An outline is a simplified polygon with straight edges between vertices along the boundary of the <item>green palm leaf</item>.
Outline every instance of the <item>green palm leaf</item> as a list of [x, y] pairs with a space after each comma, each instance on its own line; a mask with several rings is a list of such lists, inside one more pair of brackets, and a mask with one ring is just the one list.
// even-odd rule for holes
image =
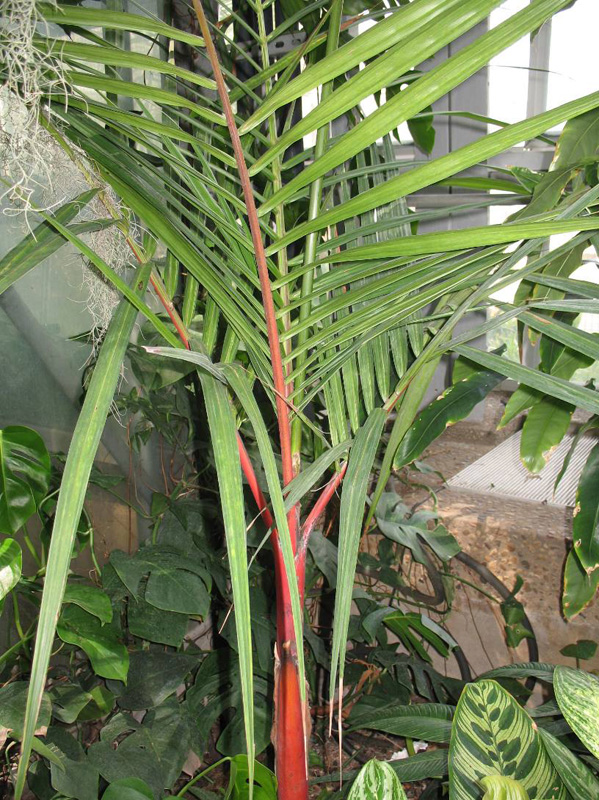
[[[90, 474], [119, 378], [128, 343], [137, 315], [137, 308], [124, 298], [116, 311], [107, 331], [73, 435], [66, 462], [55, 517], [46, 570], [46, 576], [39, 615], [23, 732], [21, 754], [15, 790], [15, 800], [20, 800], [23, 790], [46, 679], [46, 674], [53, 645], [57, 621], [65, 589], [73, 545], [82, 510]], [[139, 302], [145, 293], [151, 270], [150, 263], [140, 268], [134, 277], [132, 291]]]

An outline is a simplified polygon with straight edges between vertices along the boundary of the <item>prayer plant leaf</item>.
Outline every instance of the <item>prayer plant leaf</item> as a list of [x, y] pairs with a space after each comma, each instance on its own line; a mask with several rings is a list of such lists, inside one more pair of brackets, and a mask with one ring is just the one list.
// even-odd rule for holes
[[595, 757], [599, 759], [599, 734], [597, 726], [597, 720], [599, 716], [599, 678], [584, 671], [559, 665], [556, 667], [554, 685], [556, 698], [561, 711], [573, 731]]
[[388, 763], [371, 758], [361, 769], [352, 786], [348, 796], [348, 800], [384, 800], [406, 800], [406, 795], [395, 772]]
[[533, 800], [552, 798], [556, 800], [566, 800], [567, 792], [546, 752], [542, 741], [529, 715], [505, 689], [493, 680], [481, 680], [476, 683], [466, 685], [457, 706], [451, 738], [449, 760], [449, 781], [451, 796], [457, 800], [470, 800], [481, 797], [480, 782], [490, 775], [497, 775], [519, 782]]
[[539, 733], [543, 741], [546, 750], [554, 766], [573, 800], [585, 800], [592, 797], [599, 796], [599, 780], [585, 764], [582, 759], [578, 757], [561, 741], [543, 728], [539, 728]]

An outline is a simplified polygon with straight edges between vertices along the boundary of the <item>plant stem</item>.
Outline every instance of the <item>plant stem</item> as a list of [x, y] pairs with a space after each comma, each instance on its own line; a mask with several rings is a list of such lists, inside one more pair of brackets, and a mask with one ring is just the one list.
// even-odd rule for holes
[[[285, 400], [287, 395], [276, 316], [269, 273], [253, 191], [238, 130], [236, 124], [234, 114], [212, 37], [200, 0], [192, 0], [205, 43], [207, 54], [210, 61], [230, 136], [241, 183], [254, 249], [260, 283], [273, 371], [273, 378], [276, 394], [276, 403], [284, 481], [285, 485], [293, 479], [290, 445], [290, 430], [289, 409]], [[290, 523], [290, 532], [293, 540], [297, 526]]]
[[15, 592], [11, 592], [13, 608], [13, 615], [15, 627], [22, 643], [25, 639], [25, 635], [22, 628], [20, 618], [20, 614], [18, 604], [18, 599]]
[[[262, 0], [256, 0], [256, 10], [263, 68], [267, 69], [270, 64], [264, 14], [264, 8]], [[282, 186], [281, 162], [282, 156], [278, 155], [271, 164], [273, 179], [273, 192], [276, 193]], [[279, 204], [274, 208], [275, 218], [275, 228], [277, 236], [281, 237], [285, 235], [284, 205]], [[268, 118], [268, 133], [271, 144], [275, 143], [277, 138], [276, 121], [276, 114], [272, 113]], [[280, 274], [285, 276], [288, 272], [287, 251], [284, 247], [278, 254], [278, 265]], [[289, 306], [289, 284], [285, 284], [280, 291], [284, 308]], [[289, 329], [291, 322], [288, 310], [282, 317], [283, 326], [285, 330]], [[286, 355], [291, 353], [291, 340], [287, 340], [284, 344]], [[272, 82], [270, 78], [265, 83], [265, 90], [267, 94], [272, 88]], [[290, 363], [287, 369], [289, 374], [292, 368]], [[294, 471], [297, 475], [298, 467]]]
[[193, 787], [200, 779], [204, 777], [208, 774], [213, 770], [224, 763], [229, 761], [232, 759], [229, 757], [225, 757], [211, 765], [189, 781], [188, 783], [184, 785], [180, 791], [174, 796], [183, 798], [187, 791]]
[[[327, 56], [335, 51], [338, 46], [340, 28], [343, 4], [342, 0], [336, 0], [330, 13], [326, 50]], [[314, 272], [311, 268], [303, 276], [301, 288], [301, 296], [304, 301], [300, 307], [299, 318], [300, 322], [304, 321], [310, 314], [311, 304], [306, 298], [312, 293]], [[313, 182], [310, 189], [308, 220], [315, 220], [320, 213], [322, 188], [324, 179], [321, 177]], [[300, 351], [297, 357], [296, 367], [298, 370], [296, 378], [296, 385], [301, 385], [305, 375], [304, 365], [307, 357], [307, 352], [301, 352], [302, 346], [309, 336], [309, 328], [299, 332], [297, 344]], [[301, 449], [303, 426], [300, 419], [295, 418], [292, 427], [292, 434], [291, 445], [294, 462], [298, 464], [298, 472], [301, 455]], [[313, 264], [316, 259], [316, 255], [319, 233], [310, 233], [306, 238], [303, 262], [304, 266]], [[329, 136], [329, 128], [327, 124], [318, 130], [315, 144], [314, 157], [315, 162], [324, 154]], [[322, 86], [321, 102], [325, 100], [332, 90], [332, 83], [328, 83]], [[301, 406], [302, 392], [295, 399], [295, 405]]]
[[[275, 561], [275, 578], [277, 593], [277, 645], [275, 659], [275, 716], [273, 729], [276, 757], [276, 770], [279, 781], [279, 800], [308, 800], [307, 772], [307, 742], [309, 735], [309, 710], [302, 705], [297, 658], [298, 648], [304, 645], [296, 640], [289, 584], [289, 580], [297, 580], [297, 575], [287, 576], [277, 534], [274, 530], [272, 539]], [[260, 284], [272, 366], [284, 486], [291, 482], [295, 472], [291, 447], [290, 410], [286, 400], [288, 392], [282, 360], [281, 348], [268, 266], [252, 187], [231, 103], [209, 27], [200, 0], [192, 0], [214, 76], [229, 131], [243, 192], [249, 226], [251, 232]], [[295, 555], [297, 545], [299, 508], [295, 506], [288, 514], [290, 542]]]
[[35, 624], [32, 624], [28, 630], [22, 638], [16, 643], [5, 651], [0, 657], [0, 667], [6, 661], [8, 660], [13, 653], [17, 652], [20, 648], [25, 646], [25, 644], [33, 638], [35, 631]]

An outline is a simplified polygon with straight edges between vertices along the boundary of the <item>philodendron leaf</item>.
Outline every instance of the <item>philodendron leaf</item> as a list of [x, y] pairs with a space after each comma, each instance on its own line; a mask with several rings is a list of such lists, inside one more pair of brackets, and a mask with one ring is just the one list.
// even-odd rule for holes
[[154, 796], [152, 791], [148, 785], [142, 780], [138, 778], [126, 778], [114, 782], [109, 785], [102, 796], [102, 800], [153, 800]]
[[584, 570], [576, 553], [572, 549], [567, 556], [564, 570], [563, 583], [562, 608], [565, 618], [570, 620], [580, 613], [592, 602], [599, 586], [599, 570], [595, 570], [589, 574]]
[[93, 764], [89, 760], [80, 743], [62, 727], [54, 726], [48, 729], [47, 739], [48, 749], [56, 756], [57, 760], [51, 763], [51, 783], [57, 793], [56, 797], [67, 797], [76, 800], [97, 800], [98, 794], [99, 773]]
[[44, 496], [48, 488], [50, 476], [50, 457], [42, 438], [37, 432], [22, 426], [11, 426], [0, 430], [0, 533], [15, 534], [35, 511], [39, 502]]
[[108, 678], [126, 682], [129, 665], [129, 656], [126, 647], [119, 641], [116, 631], [109, 625], [102, 625], [98, 618], [75, 605], [65, 605], [57, 625], [57, 633], [60, 639], [81, 649], [87, 654], [97, 675]]
[[185, 614], [191, 614], [205, 617], [209, 611], [211, 579], [208, 572], [193, 555], [193, 551], [185, 555], [169, 547], [156, 545], [141, 547], [133, 556], [118, 550], [111, 552], [110, 562], [120, 578], [135, 599], [141, 594], [141, 586], [145, 585], [144, 601], [161, 610]]
[[97, 587], [73, 583], [67, 585], [63, 602], [73, 604], [79, 606], [90, 614], [96, 617], [103, 623], [108, 623], [112, 621], [113, 614], [110, 600], [107, 594]]
[[520, 782], [532, 800], [565, 800], [567, 792], [545, 750], [535, 726], [527, 713], [506, 690], [493, 680], [481, 680], [476, 683], [466, 685], [457, 706], [451, 738], [449, 760], [449, 787], [452, 800], [479, 800], [483, 795], [480, 782], [491, 775], [502, 776]]
[[547, 397], [540, 402], [534, 405], [527, 415], [522, 432], [520, 447], [520, 457], [525, 467], [533, 474], [541, 471], [545, 466], [551, 454], [562, 440], [569, 428], [574, 407], [560, 400]]
[[491, 370], [480, 370], [455, 384], [430, 404], [421, 412], [401, 443], [394, 460], [395, 469], [399, 468], [418, 458], [427, 447], [449, 426], [465, 418], [485, 396], [503, 380], [503, 376]]
[[582, 639], [573, 644], [568, 645], [560, 650], [560, 653], [564, 656], [580, 660], [587, 660], [593, 658], [597, 650], [598, 645], [596, 641], [592, 640]]
[[529, 795], [521, 783], [512, 779], [494, 775], [483, 778], [480, 782], [481, 786], [486, 790], [483, 800], [529, 800]]
[[555, 695], [562, 714], [574, 732], [593, 755], [599, 759], [599, 678], [584, 671], [558, 665], [555, 670], [554, 681]]
[[22, 567], [22, 555], [20, 546], [14, 539], [6, 538], [0, 544], [0, 612], [2, 609], [3, 601], [6, 596], [14, 587], [20, 579]]
[[[28, 686], [27, 681], [16, 681], [0, 688], [0, 746], [2, 746], [9, 733], [16, 738], [21, 738], [27, 698]], [[48, 695], [44, 693], [37, 722], [38, 727], [35, 732], [38, 735], [45, 735], [47, 728], [50, 723], [52, 708]]]
[[[248, 761], [246, 754], [240, 754], [230, 759], [230, 776], [229, 785], [224, 800], [248, 800], [250, 792]], [[256, 760], [254, 764], [253, 795], [254, 800], [277, 800], [277, 781], [275, 775], [265, 766]]]
[[574, 550], [584, 570], [590, 575], [599, 567], [599, 494], [597, 490], [597, 482], [599, 478], [599, 443], [591, 451], [582, 472], [577, 491], [576, 500], [576, 507], [573, 525]]
[[360, 771], [353, 784], [347, 800], [395, 800], [406, 800], [406, 796], [401, 784], [394, 771], [389, 764], [371, 758]]

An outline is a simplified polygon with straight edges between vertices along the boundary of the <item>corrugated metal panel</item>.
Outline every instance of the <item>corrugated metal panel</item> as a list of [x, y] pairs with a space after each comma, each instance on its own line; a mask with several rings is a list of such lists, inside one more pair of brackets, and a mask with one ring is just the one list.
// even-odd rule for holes
[[594, 437], [586, 436], [581, 437], [555, 495], [554, 490], [555, 481], [572, 444], [573, 436], [567, 435], [553, 453], [544, 469], [538, 474], [531, 474], [523, 465], [519, 457], [521, 432], [518, 432], [448, 480], [448, 487], [458, 489], [495, 494], [528, 501], [540, 502], [563, 507], [574, 507], [577, 484], [589, 453], [598, 440]]

